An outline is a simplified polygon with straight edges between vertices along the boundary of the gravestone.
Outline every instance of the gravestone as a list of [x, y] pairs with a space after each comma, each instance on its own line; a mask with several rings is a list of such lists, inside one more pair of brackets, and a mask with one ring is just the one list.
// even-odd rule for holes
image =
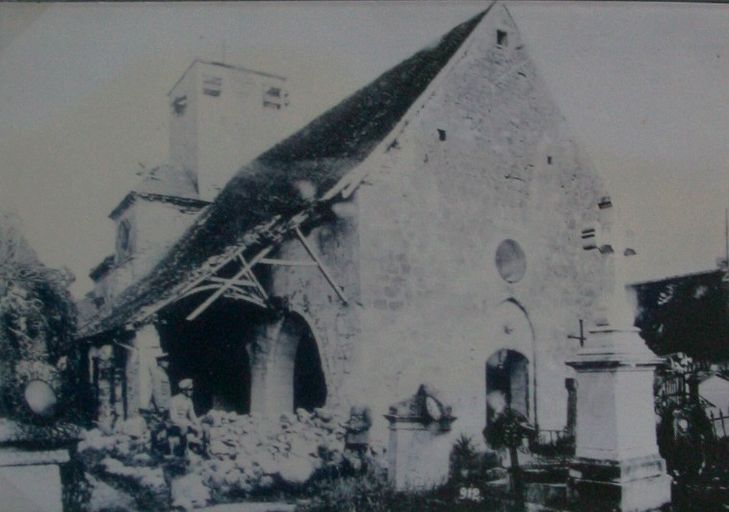
[[451, 414], [451, 407], [445, 406], [437, 397], [437, 392], [422, 384], [414, 395], [390, 407], [389, 412], [385, 417], [389, 422], [388, 477], [396, 490], [427, 490], [446, 482], [449, 474], [449, 463], [452, 446], [450, 436], [446, 435], [451, 430], [451, 425], [456, 418]]

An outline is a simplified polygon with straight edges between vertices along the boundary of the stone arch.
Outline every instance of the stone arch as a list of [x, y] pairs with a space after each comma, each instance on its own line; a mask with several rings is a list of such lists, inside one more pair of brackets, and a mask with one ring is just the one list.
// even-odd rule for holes
[[511, 397], [512, 407], [523, 413], [532, 423], [538, 423], [537, 412], [537, 396], [536, 355], [534, 329], [524, 306], [514, 298], [509, 298], [497, 304], [491, 317], [491, 331], [487, 341], [491, 349], [486, 358], [484, 382], [486, 389], [486, 420], [490, 421], [494, 404], [488, 404], [496, 399], [492, 392], [504, 392], [506, 386]]
[[325, 405], [327, 398], [327, 382], [318, 342], [308, 322], [299, 313], [289, 312], [274, 324], [268, 325], [262, 338], [266, 346], [259, 341], [254, 358], [254, 365], [252, 388], [252, 411], [270, 414], [292, 412], [299, 407], [309, 410]]

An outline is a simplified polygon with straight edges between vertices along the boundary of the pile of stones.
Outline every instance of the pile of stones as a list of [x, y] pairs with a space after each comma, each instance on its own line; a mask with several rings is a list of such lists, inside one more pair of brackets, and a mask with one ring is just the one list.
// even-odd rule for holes
[[91, 486], [91, 498], [90, 511], [115, 509], [114, 502], [124, 502], [135, 503], [137, 508], [143, 510], [156, 510], [167, 509], [169, 502], [169, 486], [162, 467], [156, 459], [149, 454], [149, 436], [145, 431], [128, 433], [123, 430], [109, 436], [96, 428], [83, 433], [82, 438], [78, 445], [76, 456], [82, 464], [86, 474], [85, 479]]
[[209, 423], [208, 459], [200, 461], [202, 480], [214, 494], [221, 496], [262, 491], [277, 486], [295, 488], [307, 482], [317, 470], [339, 467], [344, 460], [344, 439], [347, 420], [326, 409], [316, 409], [312, 414], [300, 408], [295, 414], [282, 414], [274, 421], [264, 419], [256, 415], [240, 415], [212, 410], [202, 421]]
[[[156, 454], [151, 451], [150, 433], [141, 417], [121, 422], [114, 434], [105, 434], [97, 428], [84, 432], [77, 453], [87, 473], [87, 481], [95, 483], [93, 501], [108, 502], [107, 496], [116, 496], [115, 501], [119, 501], [119, 493], [127, 500], [135, 502], [140, 509], [157, 509], [190, 510], [214, 503], [234, 501], [246, 496], [259, 495], [281, 490], [296, 492], [319, 471], [336, 470], [344, 464], [357, 464], [357, 458], [343, 451], [347, 419], [327, 409], [316, 409], [312, 414], [300, 408], [295, 414], [282, 414], [276, 418], [264, 418], [258, 415], [240, 415], [233, 412], [211, 411], [200, 419], [206, 433], [206, 453], [201, 456], [189, 451], [184, 459]], [[106, 510], [105, 506], [97, 506], [95, 510]]]

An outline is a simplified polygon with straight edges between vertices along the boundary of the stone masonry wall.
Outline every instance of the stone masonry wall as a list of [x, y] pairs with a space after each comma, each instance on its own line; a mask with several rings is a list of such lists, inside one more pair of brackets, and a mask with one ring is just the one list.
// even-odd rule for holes
[[[356, 258], [359, 254], [357, 230], [356, 207], [352, 202], [336, 206], [333, 218], [305, 234], [306, 238], [343, 292], [348, 303], [344, 304], [316, 266], [273, 266], [270, 276], [269, 291], [273, 295], [287, 298], [292, 311], [302, 316], [311, 329], [318, 346], [328, 391], [327, 407], [347, 409], [348, 397], [342, 393], [344, 384], [350, 377], [352, 363], [359, 338], [360, 291], [358, 262]], [[302, 244], [295, 238], [283, 243], [272, 257], [286, 260], [303, 261], [312, 261]]]
[[[520, 351], [530, 360], [530, 418], [544, 428], [563, 428], [566, 421], [567, 394], [564, 381], [571, 371], [563, 363], [579, 346], [566, 336], [577, 332], [578, 318], [589, 319], [590, 309], [605, 282], [605, 273], [595, 256], [580, 249], [580, 229], [596, 219], [598, 198], [605, 194], [599, 178], [569, 136], [564, 122], [528, 57], [508, 12], [500, 5], [486, 17], [456, 57], [457, 61], [433, 90], [422, 109], [408, 123], [378, 169], [356, 193], [359, 206], [359, 253], [362, 294], [362, 329], [352, 375], [342, 392], [353, 400], [367, 400], [373, 407], [376, 437], [384, 438], [387, 406], [414, 393], [423, 381], [439, 388], [454, 407], [454, 435], [463, 430], [479, 441], [485, 421], [485, 361], [497, 350], [509, 347]], [[521, 281], [509, 284], [498, 274], [493, 255], [504, 239], [514, 239], [526, 253], [526, 273]], [[507, 32], [507, 43], [497, 46], [497, 30]]]

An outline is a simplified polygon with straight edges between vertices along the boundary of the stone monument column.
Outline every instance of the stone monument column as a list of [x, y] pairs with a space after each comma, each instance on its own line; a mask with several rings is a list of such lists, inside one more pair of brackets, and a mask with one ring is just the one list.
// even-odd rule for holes
[[657, 509], [671, 501], [671, 482], [657, 448], [653, 390], [654, 369], [661, 361], [645, 344], [634, 325], [633, 309], [626, 294], [623, 268], [625, 257], [636, 253], [625, 245], [623, 236], [618, 233], [620, 228], [614, 220], [613, 207], [608, 197], [600, 201], [600, 228], [582, 230], [583, 250], [598, 250], [611, 277], [595, 313], [587, 341], [576, 357], [566, 363], [576, 370], [577, 396], [576, 453], [569, 470], [569, 491], [579, 510], [596, 510], [645, 511]]

